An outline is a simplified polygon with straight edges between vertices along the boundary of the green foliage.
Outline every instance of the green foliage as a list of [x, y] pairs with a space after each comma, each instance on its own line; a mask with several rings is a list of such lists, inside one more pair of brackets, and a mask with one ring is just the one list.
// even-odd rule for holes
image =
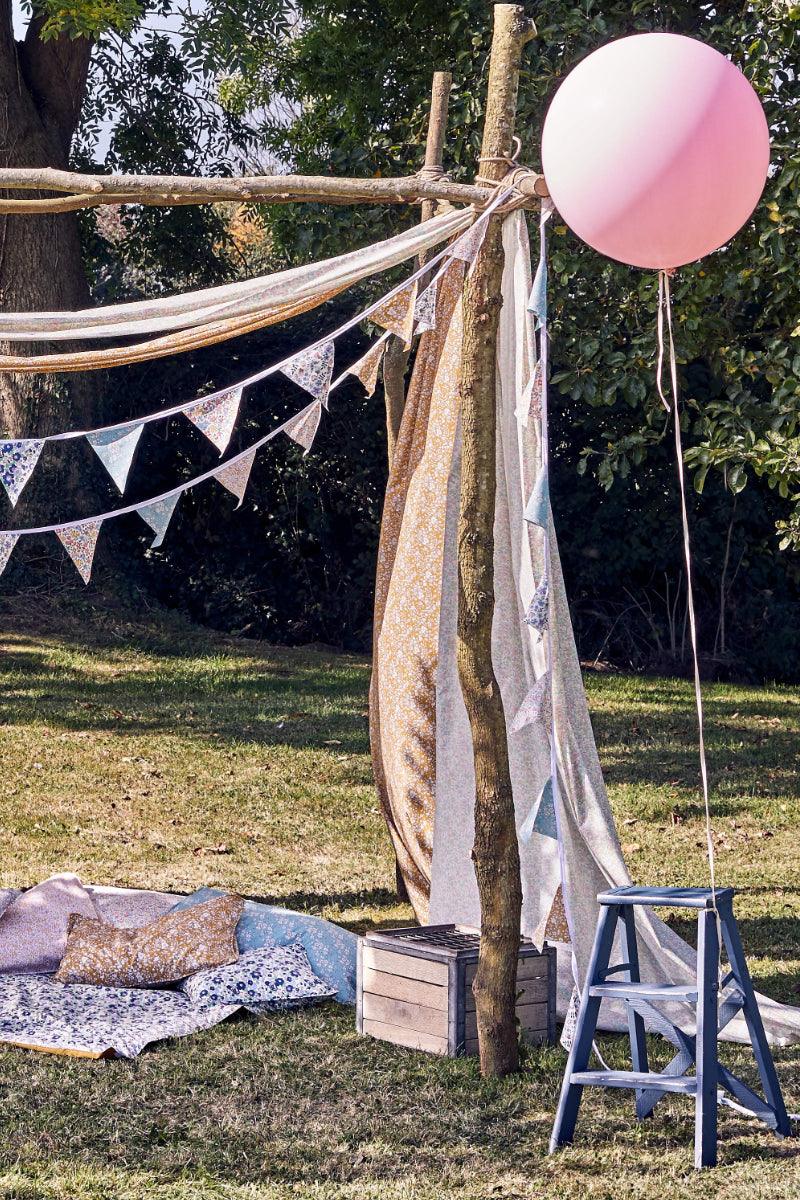
[[42, 0], [34, 5], [27, 4], [23, 8], [43, 18], [40, 35], [44, 42], [63, 35], [71, 39], [83, 37], [96, 38], [111, 30], [128, 34], [143, 14], [143, 6], [140, 0]]

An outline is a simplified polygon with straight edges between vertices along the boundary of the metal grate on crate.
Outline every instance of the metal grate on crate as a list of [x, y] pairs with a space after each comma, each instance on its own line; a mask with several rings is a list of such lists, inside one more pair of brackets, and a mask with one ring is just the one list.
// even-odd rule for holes
[[411, 942], [427, 946], [459, 950], [467, 950], [478, 949], [480, 944], [480, 938], [478, 934], [466, 932], [452, 927], [437, 928], [422, 927], [399, 931], [391, 931], [392, 940]]

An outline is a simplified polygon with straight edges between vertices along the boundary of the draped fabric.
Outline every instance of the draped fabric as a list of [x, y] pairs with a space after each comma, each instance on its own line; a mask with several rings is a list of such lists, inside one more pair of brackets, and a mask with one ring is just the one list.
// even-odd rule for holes
[[[421, 922], [480, 925], [477, 889], [471, 859], [475, 786], [471, 736], [456, 669], [457, 529], [460, 460], [458, 398], [462, 327], [458, 301], [447, 329], [445, 319], [420, 347], [387, 496], [379, 558], [371, 716], [372, 745], [379, 791], [414, 909]], [[550, 748], [545, 725], [539, 721], [510, 730], [514, 716], [545, 665], [543, 638], [523, 620], [543, 567], [542, 530], [524, 521], [524, 507], [541, 469], [541, 420], [532, 412], [526, 424], [515, 415], [531, 376], [534, 319], [525, 309], [531, 286], [530, 255], [525, 219], [517, 212], [504, 219], [505, 269], [498, 341], [497, 472], [493, 662], [507, 717], [509, 757], [518, 830], [524, 825], [551, 775]], [[595, 931], [598, 891], [630, 883], [605, 788], [587, 706], [562, 577], [553, 520], [548, 521], [551, 565], [549, 627], [552, 655], [552, 705], [558, 768], [559, 839], [536, 832], [520, 842], [523, 887], [523, 932], [539, 941], [545, 933], [558, 946], [558, 1010], [564, 1018], [574, 983], [583, 981]], [[642, 978], [682, 984], [695, 978], [696, 952], [648, 910], [637, 912]], [[800, 1040], [800, 1011], [759, 997], [767, 1033], [778, 1045]], [[626, 1029], [622, 1008], [603, 1002], [601, 1027]], [[745, 1025], [740, 1018], [726, 1027], [723, 1037], [746, 1041]], [[670, 1015], [689, 1028], [693, 1014], [674, 1005]]]
[[364, 278], [385, 271], [463, 232], [475, 217], [471, 209], [453, 210], [379, 243], [340, 256], [250, 280], [184, 294], [72, 312], [36, 313], [0, 313], [0, 341], [42, 341], [114, 339], [159, 335], [147, 341], [121, 347], [29, 356], [0, 355], [0, 369], [26, 373], [91, 370], [143, 361], [212, 344], [271, 325], [316, 307]]

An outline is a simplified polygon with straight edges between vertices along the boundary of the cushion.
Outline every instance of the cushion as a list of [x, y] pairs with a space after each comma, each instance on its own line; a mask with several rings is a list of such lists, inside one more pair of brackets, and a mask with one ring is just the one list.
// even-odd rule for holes
[[[271, 944], [287, 945], [297, 941], [303, 945], [314, 973], [335, 989], [337, 1001], [346, 1004], [354, 1004], [356, 995], [356, 968], [357, 938], [355, 934], [319, 917], [248, 900], [245, 905], [243, 914], [237, 926], [237, 942], [241, 954]], [[222, 893], [206, 887], [179, 901], [174, 910], [182, 910], [203, 902]]]
[[49, 973], [55, 971], [63, 955], [67, 939], [68, 924], [71, 914], [79, 913], [88, 918], [96, 918], [100, 915], [91, 896], [76, 874], [64, 873], [50, 878], [13, 898], [0, 917], [0, 972]]
[[298, 942], [284, 947], [273, 945], [251, 951], [243, 955], [233, 964], [201, 970], [178, 985], [195, 1005], [200, 1007], [238, 1004], [255, 1011], [276, 1011], [332, 998], [337, 992], [313, 973], [306, 952]]
[[235, 929], [242, 912], [243, 902], [239, 896], [225, 895], [183, 912], [170, 912], [147, 925], [136, 928], [118, 928], [102, 921], [75, 916], [71, 919], [65, 952], [55, 977], [60, 983], [118, 987], [146, 987], [176, 981], [202, 968], [234, 962], [238, 957]]

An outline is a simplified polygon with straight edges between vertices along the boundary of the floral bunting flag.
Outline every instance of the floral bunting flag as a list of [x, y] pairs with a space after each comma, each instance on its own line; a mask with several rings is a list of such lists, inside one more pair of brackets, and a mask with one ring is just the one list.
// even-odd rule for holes
[[569, 944], [571, 940], [563, 893], [563, 885], [559, 883], [547, 920], [544, 932], [544, 938], [550, 942], [557, 942]]
[[156, 548], [162, 545], [167, 529], [180, 497], [180, 493], [176, 493], [163, 499], [143, 505], [135, 510], [157, 535], [151, 544], [151, 548]]
[[20, 535], [15, 532], [2, 532], [0, 535], [0, 576], [4, 572], [17, 541]]
[[79, 525], [57, 528], [55, 532], [73, 562], [85, 584], [89, 584], [98, 536], [103, 521], [95, 519], [87, 521]]
[[377, 384], [378, 376], [386, 347], [386, 340], [381, 338], [371, 346], [370, 350], [348, 369], [346, 373], [356, 376], [363, 385], [368, 396], [373, 396]]
[[547, 324], [547, 264], [546, 259], [543, 255], [539, 260], [527, 306], [528, 310], [535, 317], [535, 326], [538, 330]]
[[549, 583], [547, 575], [544, 575], [537, 586], [524, 619], [526, 623], [541, 634], [547, 629], [549, 616]]
[[143, 423], [139, 422], [119, 429], [100, 431], [87, 434], [87, 441], [98, 456], [114, 482], [120, 494], [124, 493], [134, 454], [144, 427]]
[[549, 495], [548, 472], [543, 468], [538, 475], [526, 507], [524, 511], [524, 520], [545, 530], [547, 524], [549, 505]]
[[328, 397], [333, 371], [335, 350], [333, 341], [329, 341], [317, 346], [302, 351], [281, 368], [281, 372], [299, 386], [311, 394], [315, 399], [327, 407]]
[[284, 432], [304, 449], [304, 454], [308, 453], [312, 445], [320, 423], [322, 407], [320, 401], [316, 401], [284, 424]]
[[369, 315], [370, 319], [402, 340], [405, 348], [410, 347], [414, 331], [415, 308], [417, 293], [417, 285], [416, 280], [391, 296]]
[[230, 492], [237, 497], [239, 502], [236, 507], [240, 507], [243, 501], [256, 453], [255, 448], [247, 454], [226, 466], [222, 467], [216, 472], [214, 477]]
[[185, 415], [217, 448], [222, 455], [228, 446], [238, 414], [243, 389], [239, 387], [230, 389], [216, 396], [202, 400], [183, 410]]
[[479, 220], [475, 223], [452, 243], [449, 253], [451, 257], [456, 258], [469, 265], [473, 263], [485, 236], [488, 222]]
[[44, 443], [43, 439], [22, 439], [18, 440], [0, 442], [0, 478], [12, 505], [15, 506], [39, 459]]
[[434, 331], [436, 327], [436, 309], [438, 280], [435, 279], [421, 292], [416, 302], [414, 310], [415, 326], [415, 333], [419, 335], [424, 332]]
[[557, 829], [552, 781], [552, 778], [548, 778], [535, 805], [519, 830], [519, 837], [522, 842], [528, 843], [534, 833], [557, 841]]
[[538, 722], [542, 722], [549, 727], [550, 723], [550, 672], [546, 672], [537, 679], [524, 698], [514, 718], [511, 728], [512, 732], [517, 732], [526, 726]]

